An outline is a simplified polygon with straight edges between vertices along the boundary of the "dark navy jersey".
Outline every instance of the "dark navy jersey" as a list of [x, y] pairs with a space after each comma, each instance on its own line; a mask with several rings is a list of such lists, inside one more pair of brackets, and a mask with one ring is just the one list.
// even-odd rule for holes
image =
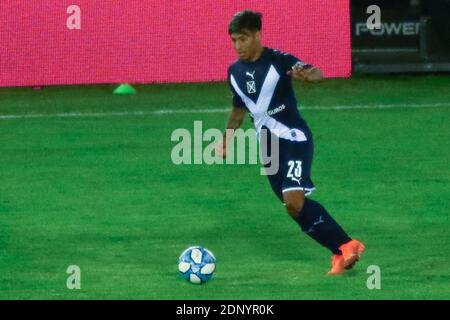
[[253, 62], [246, 62], [239, 59], [231, 65], [228, 70], [228, 79], [233, 95], [233, 106], [240, 108], [244, 108], [251, 114], [252, 120], [258, 133], [264, 127], [268, 128], [271, 132], [281, 138], [293, 141], [305, 141], [309, 139], [310, 132], [306, 123], [301, 117], [298, 111], [296, 99], [292, 86], [291, 76], [287, 76], [287, 72], [297, 65], [307, 69], [313, 66], [306, 64], [297, 58], [289, 54], [265, 47], [263, 52], [259, 59]]

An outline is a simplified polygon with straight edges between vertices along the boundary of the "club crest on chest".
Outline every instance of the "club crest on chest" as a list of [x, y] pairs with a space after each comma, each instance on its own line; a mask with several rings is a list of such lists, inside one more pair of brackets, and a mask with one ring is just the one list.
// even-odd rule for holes
[[246, 82], [247, 90], [247, 91], [249, 94], [257, 92], [256, 91], [256, 84], [254, 80], [254, 78], [255, 70], [252, 72], [248, 71], [246, 72], [246, 76], [248, 76], [252, 78], [252, 80]]

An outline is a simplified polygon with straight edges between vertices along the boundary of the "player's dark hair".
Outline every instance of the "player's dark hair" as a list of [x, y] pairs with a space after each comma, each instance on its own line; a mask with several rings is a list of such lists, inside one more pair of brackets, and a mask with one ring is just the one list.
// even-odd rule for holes
[[238, 12], [234, 15], [230, 23], [229, 22], [228, 32], [231, 36], [232, 33], [240, 33], [245, 29], [253, 32], [256, 31], [261, 31], [262, 25], [262, 15], [261, 13], [248, 10], [243, 10], [245, 11]]

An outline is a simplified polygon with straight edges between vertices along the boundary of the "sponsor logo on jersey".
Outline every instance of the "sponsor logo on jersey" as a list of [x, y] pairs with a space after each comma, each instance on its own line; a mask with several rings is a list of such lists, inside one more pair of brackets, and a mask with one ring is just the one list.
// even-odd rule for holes
[[287, 107], [283, 104], [279, 106], [274, 109], [268, 111], [265, 113], [269, 116], [271, 116], [280, 112], [284, 110]]

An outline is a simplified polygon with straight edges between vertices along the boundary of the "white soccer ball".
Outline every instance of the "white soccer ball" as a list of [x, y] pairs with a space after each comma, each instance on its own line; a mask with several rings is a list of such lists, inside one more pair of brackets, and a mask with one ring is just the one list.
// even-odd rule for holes
[[196, 284], [200, 284], [206, 282], [210, 280], [215, 270], [216, 259], [212, 252], [205, 248], [198, 246], [194, 246], [188, 248], [180, 255], [178, 265], [178, 269], [183, 278], [191, 283]]

